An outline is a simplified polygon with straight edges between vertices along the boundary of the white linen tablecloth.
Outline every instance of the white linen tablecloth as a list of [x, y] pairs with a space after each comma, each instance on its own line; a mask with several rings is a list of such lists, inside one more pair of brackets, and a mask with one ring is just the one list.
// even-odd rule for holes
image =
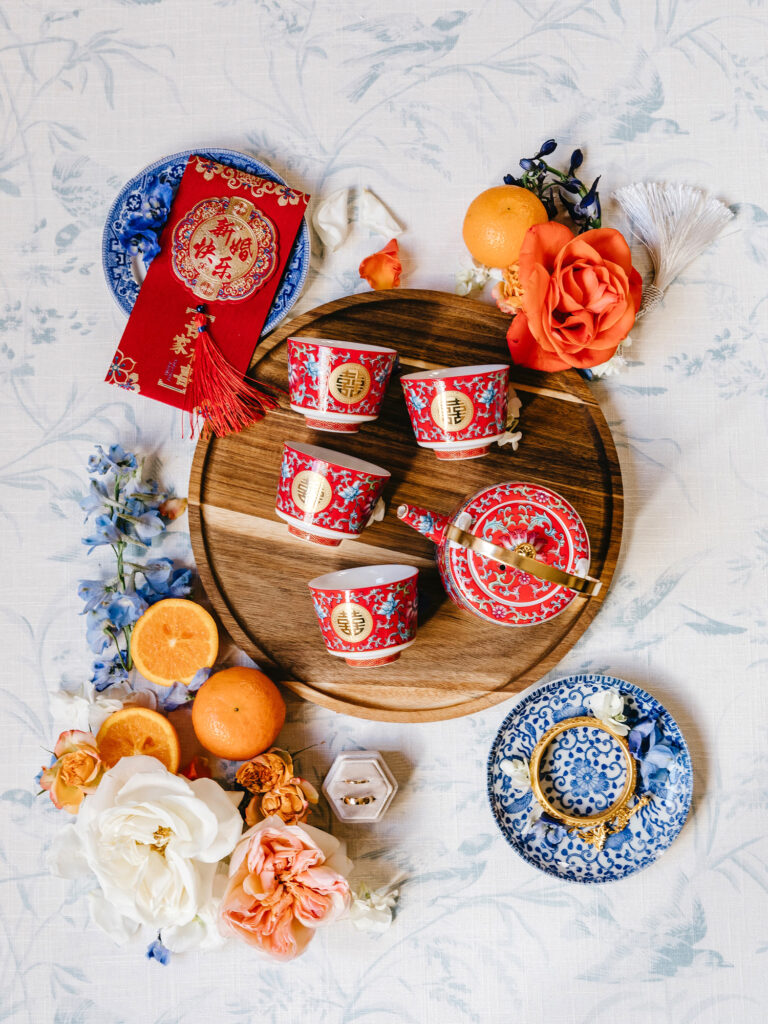
[[[0, 1020], [86, 1024], [290, 1022], [456, 1024], [475, 1022], [760, 1024], [768, 1014], [768, 807], [765, 679], [768, 662], [766, 415], [768, 411], [768, 215], [765, 202], [768, 78], [765, 0], [500, 0], [447, 10], [436, 0], [185, 0], [1, 0], [0, 5], [0, 520], [2, 532], [0, 719]], [[89, 923], [82, 886], [49, 876], [45, 851], [67, 816], [35, 793], [32, 779], [54, 741], [48, 694], [89, 671], [76, 581], [94, 572], [80, 541], [85, 462], [93, 444], [119, 442], [157, 459], [158, 474], [184, 494], [192, 451], [175, 412], [102, 383], [125, 319], [106, 289], [100, 263], [100, 236], [108, 205], [123, 181], [160, 155], [209, 144], [249, 151], [316, 197], [346, 185], [374, 190], [403, 222], [404, 285], [451, 290], [463, 257], [461, 225], [467, 203], [550, 137], [586, 148], [585, 177], [601, 175], [605, 225], [623, 227], [610, 191], [635, 179], [682, 180], [707, 187], [737, 210], [734, 223], [670, 290], [662, 306], [634, 331], [629, 369], [595, 387], [620, 450], [627, 504], [623, 550], [612, 592], [593, 626], [555, 672], [604, 671], [645, 686], [677, 716], [691, 748], [695, 774], [694, 810], [679, 839], [654, 867], [615, 885], [588, 887], [554, 881], [516, 858], [494, 825], [485, 796], [485, 753], [510, 704], [454, 722], [408, 726], [359, 721], [291, 699], [284, 744], [296, 750], [317, 743], [303, 766], [320, 779], [338, 750], [356, 746], [383, 749], [401, 784], [399, 796], [381, 825], [336, 831], [373, 882], [406, 876], [395, 924], [382, 938], [362, 936], [346, 923], [318, 936], [305, 958], [286, 966], [266, 964], [238, 944], [212, 954], [176, 956], [167, 967], [145, 960], [142, 947], [117, 948]], [[295, 312], [366, 287], [357, 277], [358, 260], [387, 241], [358, 231], [347, 246], [327, 258], [315, 239], [311, 278]]]

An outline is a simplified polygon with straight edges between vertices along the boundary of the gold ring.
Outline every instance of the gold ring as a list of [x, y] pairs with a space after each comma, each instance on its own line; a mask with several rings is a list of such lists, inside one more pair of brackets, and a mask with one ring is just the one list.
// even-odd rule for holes
[[366, 805], [375, 801], [376, 799], [375, 795], [370, 794], [365, 796], [357, 797], [348, 795], [343, 797], [342, 801], [346, 804], [354, 806]]
[[367, 784], [371, 781], [367, 779], [347, 779], [343, 780], [344, 784], [351, 785], [360, 785]]
[[467, 531], [462, 530], [452, 524], [447, 527], [445, 534], [446, 539], [489, 558], [529, 574], [539, 579], [559, 585], [586, 596], [595, 596], [600, 590], [602, 585], [600, 581], [591, 577], [583, 577], [569, 573], [529, 556], [518, 549], [512, 550], [493, 544]]
[[[617, 817], [631, 799], [634, 792], [636, 781], [636, 765], [625, 739], [617, 735], [605, 724], [596, 718], [585, 716], [569, 719], [559, 722], [546, 731], [537, 743], [530, 760], [531, 787], [535, 798], [547, 813], [553, 818], [574, 829], [590, 828], [607, 823]], [[541, 762], [545, 751], [554, 738], [566, 731], [582, 726], [601, 730], [608, 733], [620, 746], [626, 765], [626, 776], [622, 793], [612, 806], [598, 814], [586, 816], [577, 816], [566, 813], [554, 806], [544, 794], [540, 779]]]

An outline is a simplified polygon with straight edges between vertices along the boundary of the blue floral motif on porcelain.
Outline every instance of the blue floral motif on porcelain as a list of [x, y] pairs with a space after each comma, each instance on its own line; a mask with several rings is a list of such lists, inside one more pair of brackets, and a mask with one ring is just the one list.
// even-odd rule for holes
[[[522, 858], [546, 873], [572, 882], [594, 883], [618, 880], [652, 864], [674, 841], [686, 820], [692, 797], [693, 776], [689, 751], [677, 723], [661, 704], [641, 688], [615, 678], [593, 674], [572, 676], [546, 684], [524, 697], [506, 717], [494, 741], [488, 759], [487, 786], [492, 811], [505, 839]], [[652, 720], [666, 747], [675, 753], [661, 773], [644, 773], [650, 785], [645, 787], [641, 760], [636, 793], [651, 792], [653, 800], [632, 817], [626, 830], [610, 836], [601, 852], [561, 826], [537, 819], [537, 805], [530, 790], [520, 791], [501, 767], [502, 761], [520, 759], [527, 763], [539, 738], [555, 723], [575, 717], [592, 715], [586, 700], [591, 694], [617, 688], [624, 698], [629, 723]], [[542, 760], [541, 780], [546, 795], [554, 805], [577, 816], [595, 814], [616, 803], [624, 783], [626, 767], [620, 746], [606, 732], [580, 727], [561, 734], [548, 748]]]
[[[240, 170], [282, 183], [283, 179], [266, 165], [247, 155], [231, 150], [206, 148], [177, 153], [159, 160], [145, 168], [126, 183], [112, 204], [106, 220], [102, 241], [102, 262], [107, 283], [118, 304], [126, 314], [130, 314], [139, 292], [140, 284], [137, 274], [142, 276], [159, 250], [158, 238], [166, 221], [171, 204], [190, 155], [199, 154]], [[303, 220], [283, 277], [261, 334], [267, 334], [285, 317], [298, 298], [306, 280], [310, 262], [310, 238], [307, 223]]]

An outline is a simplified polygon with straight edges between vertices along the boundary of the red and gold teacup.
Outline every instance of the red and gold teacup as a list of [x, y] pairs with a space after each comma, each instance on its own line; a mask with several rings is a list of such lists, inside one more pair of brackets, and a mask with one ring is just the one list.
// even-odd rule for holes
[[414, 642], [417, 625], [417, 589], [418, 569], [409, 566], [393, 564], [354, 568], [331, 573], [313, 579], [308, 584], [328, 654], [344, 658], [348, 665], [371, 667], [388, 664], [397, 660], [403, 650]]
[[337, 546], [345, 539], [354, 539], [372, 522], [384, 517], [384, 505], [381, 494], [391, 474], [381, 467], [332, 450], [287, 440], [284, 445], [276, 499], [276, 514], [286, 522], [291, 533], [307, 541], [328, 546]]
[[461, 460], [481, 457], [486, 454], [490, 445], [503, 438], [506, 429], [509, 385], [509, 366], [501, 364], [462, 367], [412, 373], [400, 377], [406, 403], [417, 442], [420, 446], [434, 450], [436, 457], [442, 460]]
[[290, 397], [291, 409], [305, 416], [308, 427], [321, 431], [355, 433], [363, 423], [375, 420], [379, 413], [397, 354], [394, 349], [364, 344], [313, 338], [292, 338], [287, 341]]

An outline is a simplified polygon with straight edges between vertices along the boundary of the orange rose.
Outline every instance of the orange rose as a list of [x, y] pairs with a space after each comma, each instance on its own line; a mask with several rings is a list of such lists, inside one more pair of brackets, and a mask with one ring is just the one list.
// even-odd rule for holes
[[97, 787], [104, 770], [93, 734], [75, 730], [70, 730], [61, 733], [54, 749], [54, 762], [42, 771], [40, 782], [42, 789], [48, 791], [51, 799], [57, 808], [64, 809], [73, 814], [77, 814], [85, 794], [93, 792]]
[[266, 792], [254, 795], [246, 808], [245, 815], [246, 825], [252, 826], [265, 818], [272, 816], [280, 817], [288, 825], [304, 823], [311, 812], [311, 807], [318, 803], [319, 795], [313, 786], [302, 778], [292, 778], [284, 785]]
[[631, 253], [624, 237], [614, 229], [592, 229], [576, 237], [565, 225], [549, 222], [529, 228], [519, 256], [519, 277], [522, 290], [522, 306], [509, 328], [507, 338], [512, 359], [517, 364], [548, 372], [596, 366], [611, 358], [632, 327], [641, 302], [642, 280], [631, 264]]
[[246, 789], [254, 793], [263, 793], [288, 783], [293, 777], [294, 772], [292, 759], [289, 753], [278, 748], [271, 748], [270, 750], [241, 765], [236, 774], [236, 781]]
[[393, 288], [398, 287], [402, 270], [402, 266], [399, 256], [399, 247], [397, 241], [393, 237], [384, 248], [364, 259], [359, 266], [359, 276], [367, 281], [374, 290]]

